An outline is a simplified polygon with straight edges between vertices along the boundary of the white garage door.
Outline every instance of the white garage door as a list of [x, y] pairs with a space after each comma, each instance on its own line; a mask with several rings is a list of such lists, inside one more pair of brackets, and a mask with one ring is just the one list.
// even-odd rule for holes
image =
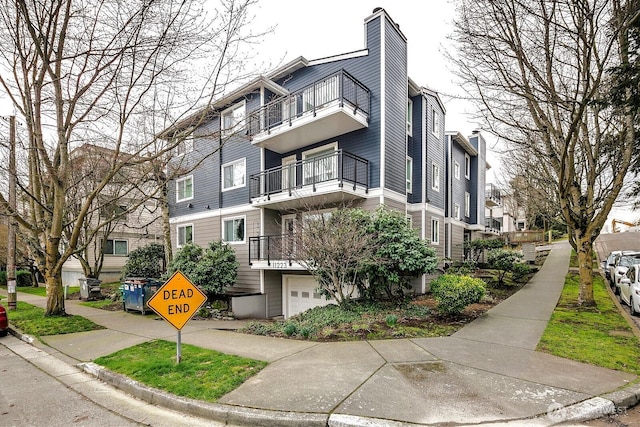
[[322, 295], [316, 293], [317, 283], [315, 279], [311, 276], [303, 276], [289, 275], [283, 277], [284, 298], [285, 316], [286, 318], [302, 312], [314, 307], [335, 303], [335, 300], [328, 300]]

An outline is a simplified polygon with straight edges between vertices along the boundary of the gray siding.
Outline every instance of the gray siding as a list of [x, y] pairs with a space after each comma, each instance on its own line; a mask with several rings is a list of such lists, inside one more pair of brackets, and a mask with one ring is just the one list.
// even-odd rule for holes
[[405, 176], [406, 162], [406, 117], [407, 95], [407, 47], [406, 42], [398, 32], [396, 27], [392, 22], [385, 20], [385, 84], [385, 187], [401, 194], [406, 194], [406, 180]]
[[264, 270], [264, 291], [267, 296], [267, 317], [270, 318], [283, 315], [282, 296], [282, 275], [280, 271], [268, 270]]
[[[426, 96], [427, 106], [425, 113], [425, 117], [427, 126], [426, 135], [426, 141], [427, 150], [426, 163], [424, 167], [427, 192], [427, 197], [429, 204], [438, 208], [444, 210], [445, 206], [446, 191], [445, 178], [445, 146], [444, 123], [444, 113], [442, 109], [435, 98], [431, 96]], [[439, 167], [440, 177], [438, 185], [439, 191], [433, 190], [434, 184], [432, 178], [432, 165], [435, 164]], [[433, 120], [432, 115], [434, 110], [438, 113], [440, 123], [437, 134], [432, 133]]]
[[461, 225], [451, 224], [451, 259], [454, 261], [462, 261], [464, 258], [464, 227], [460, 226]]

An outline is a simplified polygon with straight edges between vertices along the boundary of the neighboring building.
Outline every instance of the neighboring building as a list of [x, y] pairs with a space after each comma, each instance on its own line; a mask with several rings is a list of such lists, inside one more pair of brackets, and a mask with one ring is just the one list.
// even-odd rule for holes
[[[162, 225], [160, 212], [155, 200], [145, 200], [146, 196], [142, 192], [146, 186], [155, 185], [151, 182], [145, 184], [134, 181], [140, 176], [142, 166], [136, 165], [125, 165], [113, 179], [112, 183], [105, 187], [88, 214], [78, 244], [87, 247], [79, 254], [94, 270], [100, 261], [100, 253], [104, 253], [99, 279], [106, 283], [120, 280], [122, 271], [130, 252], [139, 247], [152, 243], [163, 244]], [[72, 151], [71, 160], [74, 164], [74, 183], [69, 195], [79, 201], [100, 182], [114, 157], [114, 150], [90, 144], [85, 144]], [[63, 285], [78, 286], [78, 279], [86, 278], [80, 259], [72, 256], [63, 264], [62, 275]], [[68, 215], [74, 216], [74, 204], [70, 202]], [[127, 157], [120, 154], [119, 158], [125, 161]], [[135, 175], [134, 179], [127, 178], [130, 174]], [[111, 220], [106, 226], [99, 226]], [[148, 194], [154, 194], [150, 188]]]
[[[316, 282], [295, 259], [295, 242], [291, 237], [306, 216], [343, 204], [370, 209], [383, 205], [405, 213], [422, 237], [430, 241], [441, 259], [449, 253], [447, 227], [453, 225], [448, 219], [447, 140], [445, 133], [445, 110], [437, 92], [418, 85], [409, 78], [407, 71], [407, 39], [384, 9], [378, 8], [365, 20], [365, 49], [311, 61], [301, 57], [239, 88], [213, 105], [210, 110], [198, 112], [163, 134], [179, 136], [183, 131], [194, 131], [191, 139], [176, 152], [175, 162], [184, 165], [199, 163], [171, 183], [168, 189], [173, 243], [178, 248], [189, 241], [205, 247], [209, 241], [221, 239], [232, 245], [240, 262], [237, 284], [231, 289], [233, 310], [236, 317], [262, 317], [289, 316], [327, 301], [315, 292]], [[484, 174], [485, 170], [484, 139], [475, 133], [463, 148], [475, 153], [468, 165], [468, 177], [461, 186], [471, 195], [457, 222], [462, 228], [454, 231], [463, 239], [464, 231], [484, 232]], [[413, 282], [415, 292], [424, 293], [428, 288], [427, 277]], [[465, 156], [458, 160], [465, 168]], [[204, 151], [212, 152], [203, 159]]]

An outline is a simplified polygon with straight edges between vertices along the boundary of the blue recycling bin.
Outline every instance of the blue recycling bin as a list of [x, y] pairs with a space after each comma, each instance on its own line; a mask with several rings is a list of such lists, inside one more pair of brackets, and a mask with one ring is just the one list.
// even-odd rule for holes
[[149, 309], [147, 304], [152, 295], [160, 288], [161, 284], [160, 282], [154, 279], [146, 278], [128, 278], [123, 281], [120, 288], [122, 293], [123, 309], [127, 312], [131, 310], [139, 311], [144, 315]]

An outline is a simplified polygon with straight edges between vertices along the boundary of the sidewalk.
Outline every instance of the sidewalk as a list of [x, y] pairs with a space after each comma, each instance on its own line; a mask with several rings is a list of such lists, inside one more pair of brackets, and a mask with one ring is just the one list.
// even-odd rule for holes
[[[356, 342], [317, 343], [247, 335], [219, 329], [230, 326], [230, 322], [192, 321], [182, 330], [182, 342], [227, 353], [268, 361], [268, 366], [237, 389], [221, 398], [215, 405], [168, 398], [104, 372], [90, 363], [83, 366], [106, 380], [115, 381], [135, 395], [153, 396], [154, 401], [181, 410], [236, 425], [315, 425], [319, 426], [473, 424], [483, 422], [501, 423], [526, 419], [527, 425], [549, 425], [576, 414], [583, 419], [596, 417], [618, 406], [630, 406], [638, 402], [640, 387], [636, 386], [608, 395], [636, 378], [632, 375], [584, 364], [534, 351], [560, 295], [568, 267], [570, 247], [564, 242], [555, 244], [543, 267], [523, 289], [450, 337]], [[175, 340], [176, 332], [168, 323], [136, 314], [103, 311], [82, 306], [73, 301], [67, 301], [67, 312], [84, 316], [109, 329], [43, 338], [68, 363], [89, 362], [97, 357], [152, 339]], [[19, 300], [43, 306], [44, 298], [20, 293]], [[547, 416], [547, 411], [559, 407], [564, 410]]]

